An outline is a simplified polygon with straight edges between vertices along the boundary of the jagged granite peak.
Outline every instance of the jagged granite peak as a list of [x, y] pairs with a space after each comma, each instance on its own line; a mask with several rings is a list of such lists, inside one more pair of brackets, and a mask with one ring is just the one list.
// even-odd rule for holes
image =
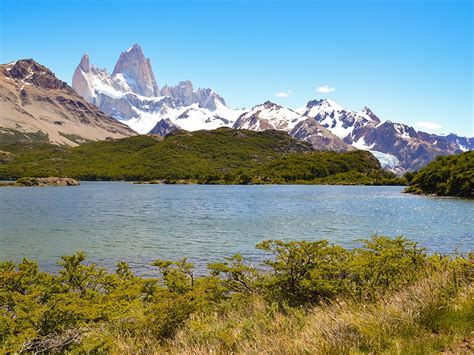
[[206, 108], [210, 110], [217, 110], [219, 105], [219, 104], [223, 106], [227, 106], [225, 100], [212, 89], [210, 88], [199, 88], [196, 93], [196, 100], [200, 107]]
[[73, 75], [72, 82], [72, 86], [75, 91], [89, 102], [94, 104], [94, 92], [93, 85], [90, 79], [91, 68], [89, 56], [86, 52], [81, 58], [79, 64], [75, 70]]
[[87, 73], [91, 71], [90, 64], [90, 59], [88, 54], [86, 52], [81, 58], [80, 62], [78, 66], [83, 72]]
[[[181, 81], [175, 86], [165, 85], [160, 92], [155, 82], [150, 60], [145, 59], [143, 52], [139, 45], [134, 45], [121, 55], [119, 60], [111, 75], [104, 69], [97, 68], [90, 63], [88, 56], [83, 56], [73, 75], [72, 85], [76, 92], [101, 109], [107, 114], [127, 124], [140, 133], [148, 133], [161, 119], [168, 118], [174, 121], [187, 110], [189, 119], [180, 121], [184, 129], [192, 130], [201, 129], [214, 129], [224, 125], [231, 126], [244, 110], [234, 110], [227, 107], [224, 99], [211, 88], [200, 88], [195, 90], [191, 81]], [[153, 87], [153, 96], [143, 96], [152, 92], [143, 92], [140, 87], [148, 88]], [[151, 75], [146, 75], [143, 81], [137, 73], [147, 72]], [[134, 68], [135, 63], [139, 63], [138, 69]]]
[[171, 86], [165, 85], [161, 90], [161, 96], [170, 96], [177, 99], [181, 101], [183, 106], [191, 105], [196, 103], [202, 108], [206, 108], [210, 110], [216, 110], [219, 104], [226, 106], [225, 100], [220, 96], [211, 88], [200, 88], [195, 92], [191, 81], [187, 80], [179, 82], [176, 86]]
[[159, 96], [160, 92], [153, 72], [150, 59], [145, 58], [144, 54], [141, 48], [138, 44], [135, 44], [126, 51], [121, 53], [113, 71], [112, 76], [119, 74], [122, 74], [125, 80], [135, 93], [142, 96], [149, 97]]
[[162, 88], [161, 93], [162, 96], [170, 96], [178, 99], [182, 101], [183, 106], [187, 106], [193, 104], [194, 100], [193, 93], [194, 95], [193, 86], [190, 80], [180, 82], [175, 86], [170, 87], [166, 85]]

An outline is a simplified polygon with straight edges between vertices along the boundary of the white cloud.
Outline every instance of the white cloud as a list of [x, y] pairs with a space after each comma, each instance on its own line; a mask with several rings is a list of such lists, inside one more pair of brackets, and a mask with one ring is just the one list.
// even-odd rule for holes
[[436, 130], [441, 128], [443, 127], [439, 124], [434, 122], [426, 121], [423, 121], [415, 123], [415, 126], [418, 127], [430, 130]]
[[336, 89], [327, 85], [322, 85], [324, 86], [319, 86], [317, 89], [318, 92], [323, 93], [328, 93], [336, 91], [334, 90]]
[[276, 92], [275, 95], [276, 96], [280, 98], [286, 98], [290, 96], [291, 94], [292, 96], [292, 90], [288, 90], [286, 91], [280, 92]]

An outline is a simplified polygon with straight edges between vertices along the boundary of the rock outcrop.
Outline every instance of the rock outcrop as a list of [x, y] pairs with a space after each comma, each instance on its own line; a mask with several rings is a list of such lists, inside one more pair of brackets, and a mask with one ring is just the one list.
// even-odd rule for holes
[[158, 135], [162, 137], [164, 137], [173, 132], [175, 132], [181, 130], [181, 128], [177, 125], [173, 123], [170, 119], [162, 119], [156, 124], [152, 130], [150, 130], [149, 134]]
[[331, 133], [328, 129], [324, 127], [313, 118], [308, 118], [303, 121], [299, 122], [289, 133], [293, 138], [308, 142], [317, 150], [321, 150], [338, 151], [338, 152], [354, 150], [356, 149], [335, 135]]

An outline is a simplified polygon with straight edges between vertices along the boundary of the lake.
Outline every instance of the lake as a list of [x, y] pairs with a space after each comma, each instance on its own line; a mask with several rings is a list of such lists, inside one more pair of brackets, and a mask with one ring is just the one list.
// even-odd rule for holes
[[125, 182], [82, 182], [80, 187], [0, 188], [0, 260], [30, 258], [38, 261], [42, 269], [50, 271], [57, 268], [56, 263], [61, 255], [68, 255], [76, 251], [85, 251], [91, 261], [112, 269], [118, 261], [127, 261], [138, 274], [148, 275], [153, 274], [150, 262], [157, 259], [176, 259], [186, 256], [202, 270], [207, 262], [219, 260], [238, 252], [256, 261], [261, 255], [254, 245], [265, 239], [326, 240], [348, 247], [357, 245], [356, 239], [367, 238], [374, 234], [393, 236], [401, 235], [418, 242], [432, 252], [455, 253], [472, 251], [474, 230], [474, 202], [460, 199], [419, 196], [401, 193], [403, 187], [341, 186], [298, 186], [292, 185], [234, 186], [184, 185], [136, 185]]

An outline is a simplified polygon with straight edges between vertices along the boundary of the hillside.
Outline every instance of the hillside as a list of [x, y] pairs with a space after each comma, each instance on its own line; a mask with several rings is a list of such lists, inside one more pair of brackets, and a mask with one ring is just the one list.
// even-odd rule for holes
[[446, 156], [440, 156], [418, 172], [414, 174], [411, 180], [410, 185], [405, 191], [408, 192], [422, 194], [433, 194], [441, 196], [452, 196], [474, 198], [474, 151], [469, 151], [458, 155]]
[[96, 107], [89, 103], [64, 82], [60, 80], [47, 68], [31, 59], [26, 59], [7, 64], [0, 65], [0, 144], [12, 143], [22, 141], [53, 143], [74, 146], [85, 142], [126, 137], [136, 134], [131, 128], [106, 115]]
[[220, 183], [331, 183], [334, 176], [334, 182], [356, 184], [400, 183], [400, 180], [391, 180], [393, 175], [382, 170], [377, 160], [369, 152], [359, 151], [343, 153], [313, 151], [309, 144], [295, 140], [282, 131], [267, 131], [259, 132], [222, 128], [214, 131], [176, 132], [163, 139], [152, 136], [137, 136], [111, 141], [86, 143], [72, 148], [41, 144], [16, 144], [0, 146], [0, 151], [4, 151], [3, 158], [4, 163], [0, 165], [0, 178], [15, 178], [27, 176], [45, 177], [50, 176], [71, 177], [83, 180], [164, 180], [169, 183], [178, 182]]

